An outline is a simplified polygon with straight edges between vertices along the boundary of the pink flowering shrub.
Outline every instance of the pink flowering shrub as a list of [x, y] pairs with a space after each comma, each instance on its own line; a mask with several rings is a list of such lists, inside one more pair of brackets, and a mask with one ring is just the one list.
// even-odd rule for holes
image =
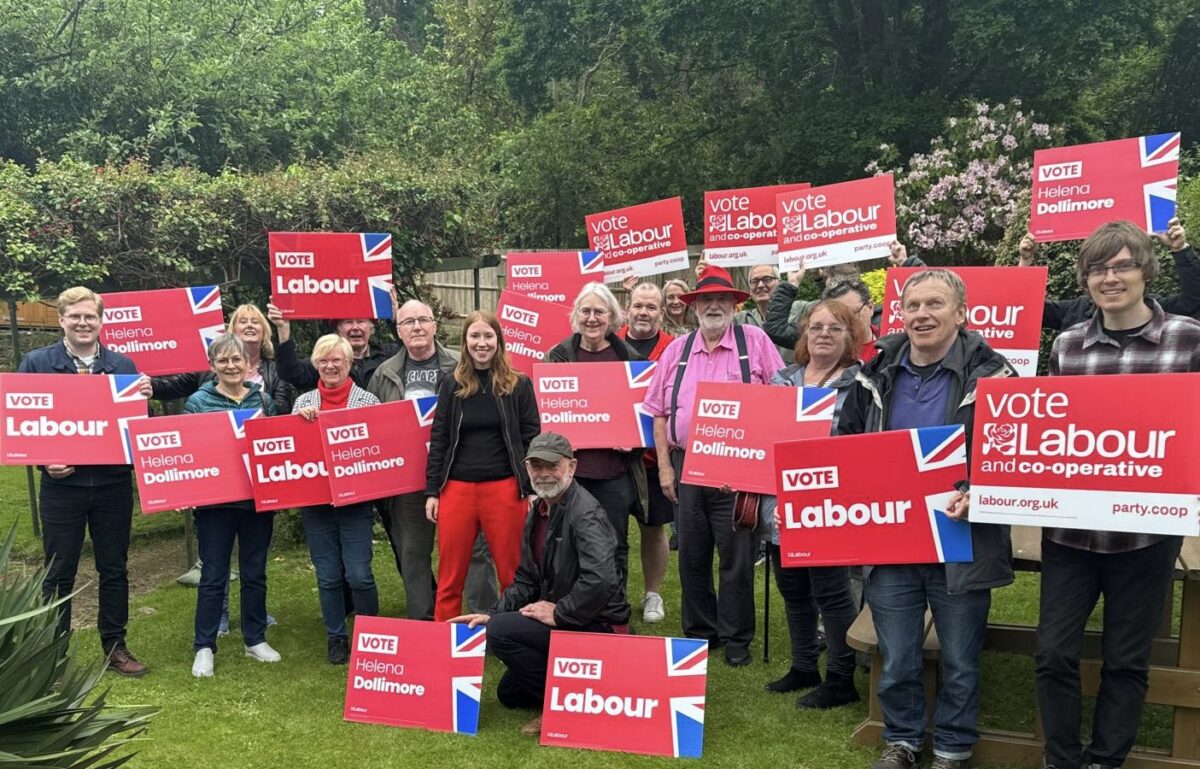
[[891, 173], [895, 176], [898, 238], [932, 264], [987, 264], [993, 261], [993, 247], [1019, 213], [1020, 194], [1030, 186], [1033, 151], [1061, 144], [1062, 130], [1036, 121], [1031, 113], [1022, 112], [1019, 98], [993, 106], [982, 102], [968, 105], [967, 113], [947, 119], [943, 134], [932, 138], [929, 152], [914, 154], [901, 166], [897, 149], [889, 144], [880, 145], [880, 157], [865, 168], [875, 175]]

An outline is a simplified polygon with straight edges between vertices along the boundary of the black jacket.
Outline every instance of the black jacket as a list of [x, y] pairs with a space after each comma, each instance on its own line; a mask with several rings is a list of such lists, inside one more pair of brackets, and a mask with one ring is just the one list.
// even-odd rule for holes
[[[305, 391], [315, 388], [319, 381], [319, 374], [310, 361], [298, 356], [293, 338], [276, 345], [276, 359], [280, 376], [300, 391]], [[375, 369], [395, 354], [401, 348], [397, 343], [380, 348], [370, 344], [366, 357], [353, 359], [349, 378], [361, 388], [366, 389]]]
[[[496, 396], [504, 429], [504, 439], [513, 473], [517, 478], [520, 494], [524, 496], [533, 492], [523, 462], [530, 442], [540, 431], [540, 419], [532, 382], [526, 375], [520, 375], [513, 393], [507, 396]], [[426, 474], [426, 496], [438, 497], [448, 478], [458, 443], [462, 417], [462, 399], [455, 394], [459, 384], [451, 374], [443, 378], [438, 387], [438, 399], [431, 434]]]
[[[152, 377], [153, 397], [159, 400], [167, 400], [190, 397], [193, 393], [197, 392], [204, 383], [215, 381], [215, 376], [211, 370], [206, 372], [190, 372], [178, 374]], [[260, 364], [260, 370], [263, 380], [262, 391], [274, 404], [276, 414], [290, 414], [292, 404], [296, 396], [296, 390], [279, 375], [278, 368], [274, 360], [263, 358]]]
[[[1166, 313], [1194, 317], [1200, 312], [1200, 261], [1194, 248], [1188, 247], [1173, 254], [1175, 267], [1180, 293], [1168, 296], [1151, 294], [1147, 297], [1156, 299]], [[1060, 331], [1084, 321], [1090, 320], [1096, 307], [1090, 298], [1086, 295], [1067, 300], [1055, 300], [1046, 298], [1042, 323], [1043, 328]]]
[[[95, 487], [118, 483], [132, 483], [131, 465], [94, 465], [86, 466], [76, 465], [73, 473], [61, 479], [51, 478], [42, 466], [42, 482], [70, 486]], [[25, 355], [18, 367], [18, 373], [58, 373], [78, 375], [76, 364], [67, 353], [64, 342], [60, 340], [48, 346], [33, 350]], [[92, 366], [93, 373], [111, 375], [118, 374], [133, 375], [138, 373], [132, 360], [124, 355], [99, 345], [99, 352]]]
[[[835, 430], [836, 436], [885, 431], [889, 422], [896, 374], [910, 345], [907, 334], [887, 335], [877, 341], [878, 355], [860, 369], [842, 407]], [[1015, 376], [1016, 372], [1004, 357], [990, 348], [977, 332], [959, 330], [957, 339], [940, 365], [951, 372], [951, 387], [948, 408], [943, 424], [962, 424], [966, 428], [968, 463], [969, 468], [977, 382], [982, 378]], [[971, 524], [974, 555], [973, 563], [946, 563], [947, 588], [951, 594], [1006, 585], [1013, 581], [1009, 527], [995, 524]]]
[[497, 611], [512, 612], [543, 599], [555, 603], [555, 624], [565, 629], [582, 628], [594, 622], [623, 625], [628, 623], [632, 612], [616, 571], [616, 534], [604, 510], [594, 497], [577, 483], [572, 482], [561, 500], [550, 508], [542, 559], [539, 563], [534, 556], [533, 539], [535, 525], [542, 504], [540, 500], [531, 505], [525, 524], [520, 562], [512, 583], [501, 596]]

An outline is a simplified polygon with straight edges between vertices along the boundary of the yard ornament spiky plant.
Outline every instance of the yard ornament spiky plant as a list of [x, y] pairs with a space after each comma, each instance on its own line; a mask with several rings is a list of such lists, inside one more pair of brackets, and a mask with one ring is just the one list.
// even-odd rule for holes
[[61, 601], [44, 605], [40, 593], [46, 570], [29, 571], [9, 564], [15, 537], [15, 526], [0, 549], [0, 769], [111, 769], [125, 763], [134, 755], [130, 745], [143, 733], [157, 708], [146, 706], [112, 708], [106, 704], [106, 692], [95, 692], [104, 669], [98, 664], [82, 665], [68, 636], [57, 636], [57, 609]]

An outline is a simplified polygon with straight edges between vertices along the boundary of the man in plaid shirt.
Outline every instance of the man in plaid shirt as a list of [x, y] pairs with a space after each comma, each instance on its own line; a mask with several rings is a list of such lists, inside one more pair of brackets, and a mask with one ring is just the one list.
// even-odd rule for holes
[[[1043, 534], [1040, 620], [1037, 633], [1036, 672], [1037, 692], [1045, 734], [1045, 762], [1048, 769], [1120, 767], [1133, 744], [1148, 685], [1148, 659], [1182, 541], [1178, 536], [1047, 528]], [[1050, 375], [1089, 375], [1200, 372], [1200, 321], [1167, 313], [1144, 292], [1159, 270], [1151, 238], [1131, 223], [1123, 220], [1099, 227], [1081, 246], [1077, 270], [1080, 285], [1087, 290], [1097, 309], [1092, 318], [1065, 330], [1053, 343], [1049, 367]], [[1100, 595], [1104, 595], [1103, 670], [1096, 704], [1091, 744], [1084, 750], [1080, 737], [1081, 705], [1079, 665], [1086, 623]], [[1185, 231], [1176, 218], [1160, 240], [1174, 252], [1187, 248]]]

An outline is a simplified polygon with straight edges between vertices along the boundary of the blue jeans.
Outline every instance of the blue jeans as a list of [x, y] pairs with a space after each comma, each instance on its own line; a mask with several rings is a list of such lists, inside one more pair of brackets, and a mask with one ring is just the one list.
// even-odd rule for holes
[[944, 564], [879, 566], [871, 571], [866, 587], [866, 598], [872, 612], [883, 661], [878, 687], [878, 697], [884, 717], [883, 739], [889, 744], [902, 744], [915, 752], [923, 748], [926, 730], [926, 706], [922, 678], [924, 615], [927, 605], [932, 611], [934, 624], [940, 644], [942, 681], [934, 713], [933, 754], [950, 759], [967, 759], [979, 737], [977, 722], [979, 709], [979, 660], [985, 638], [990, 602], [990, 590], [977, 590], [952, 595], [948, 593]]
[[373, 512], [370, 502], [339, 508], [328, 505], [301, 508], [301, 515], [311, 558], [315, 568], [322, 614], [329, 637], [348, 637], [343, 584], [349, 583], [356, 612], [361, 615], [378, 615], [378, 595], [371, 567]]
[[239, 552], [241, 627], [245, 646], [251, 646], [264, 642], [267, 623], [266, 600], [267, 590], [266, 567], [273, 526], [274, 513], [257, 513], [250, 504], [234, 504], [198, 508], [195, 517], [200, 557], [202, 562], [195, 620], [194, 650], [206, 648], [216, 651], [219, 626], [228, 587], [231, 556], [235, 538], [238, 542]]

